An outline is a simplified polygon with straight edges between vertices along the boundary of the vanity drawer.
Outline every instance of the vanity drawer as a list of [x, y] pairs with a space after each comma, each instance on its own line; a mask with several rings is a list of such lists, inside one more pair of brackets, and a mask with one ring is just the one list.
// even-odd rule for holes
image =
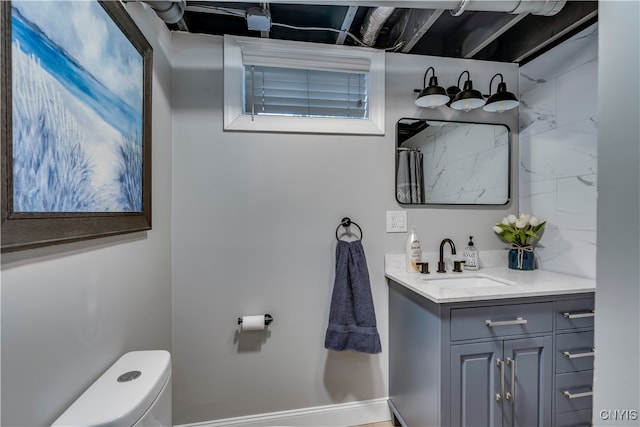
[[557, 330], [562, 330], [582, 328], [594, 328], [594, 310], [595, 302], [593, 297], [585, 298], [572, 300], [560, 301], [556, 302], [556, 326]]
[[594, 359], [593, 349], [594, 345], [594, 333], [591, 331], [577, 333], [561, 334], [556, 335], [556, 373], [563, 373], [577, 371], [588, 370], [593, 369]]
[[487, 338], [536, 333], [549, 332], [553, 330], [553, 303], [532, 303], [528, 304], [519, 304], [455, 309], [451, 309], [451, 341], [471, 339]]
[[592, 426], [592, 410], [590, 409], [589, 409], [560, 413], [556, 415], [556, 420], [555, 427], [588, 427]]
[[593, 370], [584, 371], [561, 374], [556, 375], [556, 381], [555, 400], [557, 413], [577, 410], [590, 409], [592, 405], [593, 375]]

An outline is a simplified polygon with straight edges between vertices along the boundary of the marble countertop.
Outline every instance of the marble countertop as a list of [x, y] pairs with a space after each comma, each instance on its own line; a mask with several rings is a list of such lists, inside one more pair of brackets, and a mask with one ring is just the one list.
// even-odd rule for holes
[[[465, 270], [461, 273], [450, 272], [442, 273], [433, 272], [433, 268], [431, 274], [411, 273], [405, 272], [404, 255], [385, 255], [385, 276], [414, 292], [436, 303], [445, 303], [541, 296], [591, 292], [595, 292], [595, 280], [542, 270], [524, 271], [513, 270], [506, 267], [498, 266], [485, 267], [475, 271]], [[473, 287], [446, 287], [446, 281], [436, 279], [469, 277], [477, 276], [490, 278], [508, 284], [504, 285]]]

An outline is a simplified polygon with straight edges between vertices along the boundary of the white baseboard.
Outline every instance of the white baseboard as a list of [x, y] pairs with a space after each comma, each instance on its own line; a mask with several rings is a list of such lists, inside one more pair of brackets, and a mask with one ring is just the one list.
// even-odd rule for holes
[[391, 414], [386, 398], [306, 408], [231, 418], [221, 419], [204, 422], [180, 425], [174, 427], [230, 427], [234, 426], [253, 427], [272, 427], [276, 426], [299, 427], [344, 427], [386, 421], [391, 419]]

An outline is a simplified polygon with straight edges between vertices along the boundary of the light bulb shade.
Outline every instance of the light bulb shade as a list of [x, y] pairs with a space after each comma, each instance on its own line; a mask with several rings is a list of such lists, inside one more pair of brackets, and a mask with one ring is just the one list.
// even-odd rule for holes
[[485, 101], [480, 91], [473, 89], [473, 86], [471, 80], [467, 80], [464, 85], [463, 90], [458, 93], [453, 100], [450, 107], [457, 110], [469, 111], [481, 107], [485, 105]]
[[483, 108], [484, 111], [491, 112], [496, 112], [500, 113], [517, 107], [519, 104], [517, 97], [513, 93], [506, 91], [506, 84], [502, 81], [498, 86], [497, 92], [489, 97], [486, 104]]
[[449, 97], [448, 97], [444, 88], [438, 85], [437, 78], [435, 76], [430, 77], [429, 86], [423, 89], [419, 94], [415, 102], [416, 106], [423, 107], [435, 108], [449, 102]]

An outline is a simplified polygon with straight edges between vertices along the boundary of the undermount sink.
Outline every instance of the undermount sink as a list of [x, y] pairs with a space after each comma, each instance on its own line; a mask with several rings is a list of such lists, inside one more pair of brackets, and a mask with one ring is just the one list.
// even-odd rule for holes
[[507, 286], [515, 284], [509, 281], [492, 278], [484, 275], [472, 275], [474, 276], [454, 277], [445, 277], [425, 278], [421, 279], [428, 284], [446, 288], [467, 288], [486, 287]]

